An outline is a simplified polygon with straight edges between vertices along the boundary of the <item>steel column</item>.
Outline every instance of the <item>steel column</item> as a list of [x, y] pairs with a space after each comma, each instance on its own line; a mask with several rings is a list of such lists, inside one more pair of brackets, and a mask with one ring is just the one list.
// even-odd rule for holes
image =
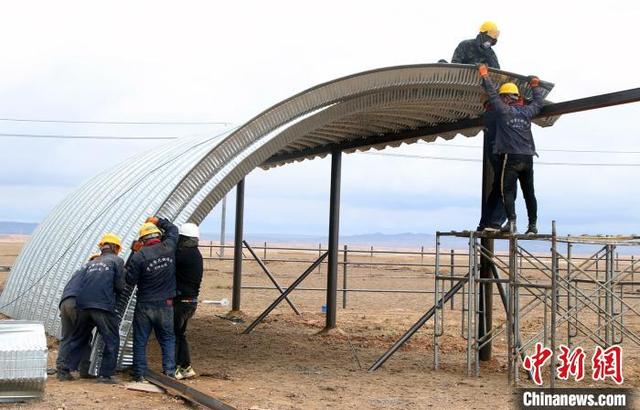
[[221, 215], [221, 219], [220, 242], [220, 249], [219, 256], [221, 260], [224, 256], [225, 245], [226, 227], [226, 195], [224, 196], [222, 200]]
[[341, 165], [341, 158], [342, 152], [339, 150], [332, 151], [331, 161], [330, 205], [329, 226], [328, 251], [327, 284], [326, 306], [327, 305], [325, 329], [331, 329], [336, 327], [337, 299], [338, 255], [339, 229], [340, 199]]
[[[482, 313], [478, 318], [478, 340], [483, 340], [486, 335], [492, 331], [492, 324], [493, 294], [492, 283], [486, 282], [480, 285], [479, 306]], [[487, 142], [486, 129], [483, 144], [482, 190], [481, 215], [486, 215], [487, 209], [487, 200], [493, 189], [494, 170], [490, 160], [492, 147]], [[486, 255], [493, 255], [494, 251], [494, 239], [486, 238], [481, 238], [481, 247], [486, 252], [481, 252], [480, 269], [480, 276], [483, 280], [492, 278], [491, 259]], [[491, 359], [492, 353], [492, 341], [490, 340], [479, 350], [479, 359], [483, 361], [487, 361]], [[485, 223], [493, 222], [486, 218]]]
[[234, 254], [233, 277], [232, 311], [239, 311], [241, 303], [241, 284], [243, 251], [243, 226], [244, 200], [245, 180], [243, 179], [237, 184], [236, 195], [236, 213], [234, 241]]

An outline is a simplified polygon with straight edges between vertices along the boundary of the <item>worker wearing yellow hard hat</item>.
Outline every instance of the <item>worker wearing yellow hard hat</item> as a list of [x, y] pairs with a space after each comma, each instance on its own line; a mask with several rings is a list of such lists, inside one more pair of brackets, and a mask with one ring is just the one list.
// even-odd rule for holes
[[497, 24], [492, 21], [485, 21], [480, 25], [479, 32], [475, 38], [460, 42], [454, 52], [451, 62], [463, 64], [484, 64], [492, 68], [500, 68], [498, 59], [492, 47], [496, 45], [500, 34]]
[[[497, 56], [492, 48], [497, 42], [500, 32], [496, 23], [492, 21], [485, 21], [480, 26], [475, 38], [460, 42], [453, 53], [451, 63], [468, 64], [473, 65], [484, 64], [492, 68], [500, 68]], [[483, 172], [494, 176], [492, 187], [486, 193], [483, 189], [481, 215], [477, 230], [482, 231], [488, 226], [501, 225], [507, 219], [500, 193], [500, 185], [498, 169], [501, 165], [499, 156], [488, 153], [488, 161], [483, 162]], [[488, 148], [487, 152], [491, 153], [495, 140], [495, 114], [488, 105], [483, 117], [484, 133], [484, 143]], [[446, 62], [444, 59], [439, 62]]]
[[[544, 100], [542, 91], [540, 87], [540, 80], [536, 77], [531, 77], [529, 82], [533, 95], [533, 101], [529, 104], [523, 104], [516, 84], [509, 82], [502, 84], [497, 91], [490, 77], [486, 65], [480, 65], [478, 71], [485, 89], [488, 95], [491, 106], [495, 113], [496, 132], [493, 153], [500, 156], [502, 165], [500, 170], [502, 198], [508, 221], [504, 231], [513, 234], [517, 233], [515, 205], [517, 182], [519, 181], [525, 201], [528, 215], [528, 228], [525, 234], [534, 235], [538, 234], [537, 225], [537, 201], [535, 195], [533, 176], [533, 156], [537, 155], [535, 144], [531, 130], [531, 121], [542, 109]], [[500, 225], [486, 227], [485, 230], [494, 231], [500, 230]]]
[[[103, 355], [98, 373], [97, 382], [112, 384], [118, 383], [113, 377], [115, 371], [120, 343], [119, 334], [119, 320], [115, 312], [117, 298], [124, 291], [125, 283], [125, 271], [123, 259], [118, 256], [122, 246], [120, 238], [112, 233], [105, 233], [99, 241], [100, 255], [93, 255], [87, 263], [75, 273], [65, 288], [62, 301], [69, 295], [75, 295], [75, 304], [77, 315], [68, 342], [61, 345], [60, 352], [62, 358], [57, 365], [58, 379], [63, 381], [72, 379], [70, 371], [80, 369], [82, 378], [82, 363], [87, 361], [87, 341], [91, 339], [92, 332], [95, 327], [104, 342]], [[61, 317], [63, 305], [61, 301]]]
[[122, 246], [120, 238], [116, 235], [112, 233], [105, 233], [101, 239], [98, 245], [101, 251], [103, 247], [112, 247], [112, 251], [117, 255], [120, 251]]
[[176, 377], [176, 366], [173, 299], [176, 295], [176, 270], [175, 257], [179, 233], [177, 227], [167, 219], [153, 216], [148, 218], [140, 227], [138, 238], [134, 247], [134, 252], [129, 261], [126, 280], [129, 285], [137, 287], [136, 304], [133, 320], [133, 363], [131, 375], [134, 381], [142, 381], [147, 367], [146, 352], [147, 342], [153, 329], [162, 351], [162, 367], [163, 373], [171, 377]]

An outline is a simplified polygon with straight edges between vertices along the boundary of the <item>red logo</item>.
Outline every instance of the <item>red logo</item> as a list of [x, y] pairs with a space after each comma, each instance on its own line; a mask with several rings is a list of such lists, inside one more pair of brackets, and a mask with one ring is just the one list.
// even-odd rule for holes
[[[610, 378], [618, 384], [622, 384], [624, 380], [622, 368], [622, 347], [618, 345], [614, 345], [606, 349], [596, 345], [592, 360], [592, 379], [595, 381], [603, 381]], [[585, 373], [585, 361], [586, 353], [580, 346], [572, 350], [568, 347], [560, 344], [558, 358], [559, 362], [556, 371], [556, 377], [561, 380], [568, 380], [571, 376], [577, 381], [583, 380]], [[533, 382], [538, 385], [542, 385], [542, 368], [549, 360], [554, 353], [551, 349], [544, 347], [542, 343], [538, 342], [535, 346], [535, 350], [533, 354], [524, 358], [522, 366], [532, 374]]]
[[533, 376], [533, 381], [538, 385], [542, 385], [541, 368], [551, 357], [553, 353], [551, 349], [544, 347], [542, 343], [538, 342], [535, 346], [535, 353], [530, 356], [526, 356], [523, 362], [523, 367], [527, 370], [531, 372]]
[[566, 346], [560, 344], [559, 348], [561, 352], [558, 357], [560, 364], [557, 370], [557, 377], [562, 380], [568, 380], [570, 376], [574, 377], [575, 381], [581, 381], [584, 377], [584, 362], [586, 354], [582, 348], [578, 347], [573, 350], [573, 352]]
[[605, 380], [608, 376], [618, 384], [623, 384], [624, 378], [622, 371], [622, 347], [615, 345], [603, 350], [600, 346], [596, 346], [594, 354], [592, 358], [592, 365], [593, 371], [592, 376], [593, 380]]

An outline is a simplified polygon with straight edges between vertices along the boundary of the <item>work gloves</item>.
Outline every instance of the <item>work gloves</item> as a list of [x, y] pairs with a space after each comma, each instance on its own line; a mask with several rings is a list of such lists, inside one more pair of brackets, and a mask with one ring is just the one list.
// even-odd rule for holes
[[484, 64], [478, 64], [477, 66], [480, 77], [485, 78], [488, 76], [488, 67]]
[[[480, 77], [484, 78], [488, 77], [489, 73], [488, 72], [488, 67], [484, 64], [478, 64], [477, 66], [478, 72]], [[535, 88], [539, 86], [540, 84], [540, 79], [536, 76], [529, 76], [529, 84], [531, 88]]]

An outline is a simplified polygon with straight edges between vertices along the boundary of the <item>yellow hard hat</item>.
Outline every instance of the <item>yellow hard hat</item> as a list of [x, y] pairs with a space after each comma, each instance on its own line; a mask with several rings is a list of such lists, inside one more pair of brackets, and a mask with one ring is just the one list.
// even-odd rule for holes
[[479, 32], [484, 33], [486, 32], [488, 36], [494, 39], [495, 41], [499, 37], [500, 31], [499, 31], [497, 26], [495, 22], [489, 21], [485, 21], [480, 27]]
[[520, 96], [519, 91], [517, 85], [513, 83], [509, 82], [501, 85], [499, 89], [499, 94], [514, 94]]
[[139, 238], [142, 238], [148, 235], [155, 234], [161, 235], [161, 232], [158, 227], [154, 224], [150, 222], [145, 222], [141, 227], [139, 231]]
[[100, 241], [98, 245], [100, 247], [104, 246], [106, 244], [112, 244], [116, 246], [117, 248], [116, 252], [119, 252], [121, 248], [121, 242], [120, 238], [116, 235], [112, 233], [105, 233]]

